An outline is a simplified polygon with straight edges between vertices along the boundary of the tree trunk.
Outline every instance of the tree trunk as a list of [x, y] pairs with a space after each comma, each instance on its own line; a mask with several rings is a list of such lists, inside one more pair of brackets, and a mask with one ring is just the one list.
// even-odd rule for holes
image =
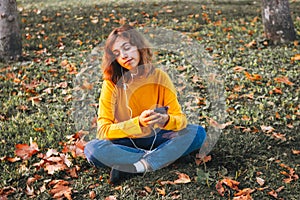
[[18, 16], [16, 1], [17, 0], [0, 0], [0, 61], [18, 60], [21, 56], [22, 50], [21, 36], [20, 32]]
[[270, 40], [275, 44], [281, 43], [285, 43], [296, 40], [296, 34], [290, 12], [289, 4], [289, 0], [262, 0], [262, 19], [264, 27], [264, 30], [266, 38]]

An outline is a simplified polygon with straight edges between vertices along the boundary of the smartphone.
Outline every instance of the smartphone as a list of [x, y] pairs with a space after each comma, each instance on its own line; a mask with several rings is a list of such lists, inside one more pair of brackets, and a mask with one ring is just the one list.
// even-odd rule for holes
[[167, 112], [169, 108], [168, 106], [162, 106], [164, 107], [159, 107], [154, 109], [154, 112], [162, 114], [167, 114]]

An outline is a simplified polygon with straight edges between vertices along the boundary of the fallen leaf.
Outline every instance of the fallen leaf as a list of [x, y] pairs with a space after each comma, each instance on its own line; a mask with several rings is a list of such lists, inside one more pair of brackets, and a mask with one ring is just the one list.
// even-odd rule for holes
[[4, 187], [0, 189], [0, 200], [3, 196], [4, 200], [5, 200], [5, 199], [7, 196], [12, 194], [16, 192], [17, 191], [14, 187], [10, 186], [6, 186], [8, 187]]
[[170, 180], [164, 181], [158, 180], [157, 182], [162, 186], [167, 185], [168, 184], [173, 185], [176, 184], [172, 181], [168, 181]]
[[197, 166], [198, 166], [203, 163], [207, 163], [207, 162], [211, 161], [212, 158], [211, 155], [206, 156], [202, 157], [198, 152], [196, 155], [196, 162]]
[[300, 150], [292, 150], [292, 153], [295, 155], [300, 155]]
[[276, 191], [272, 190], [273, 191], [268, 192], [268, 194], [276, 199], [278, 198], [278, 193], [277, 195]]
[[28, 184], [26, 187], [25, 194], [29, 196], [31, 196], [31, 199], [34, 195], [35, 197], [34, 188], [29, 186]]
[[217, 122], [217, 121], [212, 118], [209, 118], [209, 124], [214, 127], [220, 129], [225, 129], [225, 128], [233, 123], [233, 121], [231, 121], [221, 124]]
[[259, 177], [256, 177], [256, 179], [257, 183], [261, 186], [263, 186], [265, 182], [265, 180]]
[[[3, 157], [4, 159], [3, 160], [6, 160], [12, 163], [22, 160], [21, 159], [20, 157], [12, 157], [14, 158], [8, 157]], [[2, 160], [2, 158], [0, 159]]]
[[246, 199], [250, 197], [250, 194], [254, 192], [255, 190], [256, 189], [246, 188], [244, 189], [243, 189], [234, 194], [235, 197], [240, 196], [246, 196], [247, 198]]
[[232, 189], [238, 191], [239, 189], [238, 190], [238, 185], [241, 183], [239, 182], [228, 178], [224, 178], [221, 182], [223, 183]]
[[89, 195], [90, 199], [95, 199], [96, 197], [96, 195], [95, 190], [94, 192], [93, 190], [89, 192]]
[[166, 192], [164, 188], [160, 189], [161, 188], [156, 188], [156, 190], [158, 193], [159, 194], [163, 196], [167, 195], [166, 194]]
[[292, 85], [294, 85], [294, 83], [293, 83], [290, 81], [289, 81], [288, 77], [277, 77], [273, 79], [275, 80], [275, 81], [279, 83], [284, 83], [291, 86]]
[[62, 198], [64, 197], [70, 200], [72, 199], [71, 195], [72, 191], [72, 188], [68, 186], [69, 184], [69, 182], [62, 180], [54, 180], [49, 183], [49, 185], [55, 184], [51, 190], [49, 192], [52, 196], [53, 194], [53, 198]]
[[252, 81], [257, 81], [262, 80], [262, 76], [258, 74], [251, 74], [245, 71], [244, 73], [247, 79], [251, 80]]
[[274, 131], [275, 129], [273, 127], [269, 126], [262, 125], [261, 128], [263, 132], [270, 133]]
[[240, 66], [237, 66], [232, 69], [236, 72], [241, 72], [245, 70], [245, 68]]
[[56, 164], [47, 163], [44, 168], [48, 173], [48, 174], [52, 175], [57, 171], [61, 171], [67, 169], [67, 166], [65, 164], [61, 163], [54, 163]]
[[221, 181], [218, 181], [216, 185], [216, 189], [221, 196], [224, 196], [225, 192], [225, 188], [223, 186]]
[[175, 180], [174, 183], [177, 184], [181, 184], [190, 183], [191, 181], [190, 177], [186, 174], [182, 173], [177, 173], [179, 179]]
[[276, 190], [277, 193], [281, 192], [285, 187], [286, 186], [282, 186], [277, 189]]
[[286, 139], [285, 134], [277, 133], [273, 133], [272, 136], [273, 138], [283, 140], [281, 141], [286, 141]]
[[146, 186], [143, 188], [145, 189], [147, 193], [151, 193], [152, 191], [152, 189], [150, 187]]
[[[300, 54], [297, 54], [293, 57], [291, 57], [291, 61], [299, 61], [300, 59]], [[296, 46], [296, 45], [295, 44], [295, 46]]]
[[21, 158], [21, 159], [26, 160], [28, 159], [33, 155], [38, 152], [39, 152], [39, 149], [37, 143], [33, 142], [30, 145], [26, 144], [17, 144], [16, 147], [15, 154]]
[[106, 197], [105, 200], [117, 200], [117, 198], [116, 197], [111, 195], [111, 196]]

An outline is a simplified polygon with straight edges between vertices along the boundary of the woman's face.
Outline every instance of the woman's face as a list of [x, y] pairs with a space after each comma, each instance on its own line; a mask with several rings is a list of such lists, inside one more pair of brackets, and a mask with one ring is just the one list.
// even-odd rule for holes
[[118, 63], [123, 67], [131, 71], [135, 71], [140, 61], [140, 54], [137, 47], [130, 44], [129, 39], [118, 37], [112, 47], [112, 51], [115, 56]]

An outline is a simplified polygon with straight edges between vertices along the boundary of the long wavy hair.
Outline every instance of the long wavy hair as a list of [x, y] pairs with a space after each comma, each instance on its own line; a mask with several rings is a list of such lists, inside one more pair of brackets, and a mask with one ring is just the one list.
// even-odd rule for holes
[[103, 72], [103, 79], [111, 81], [117, 85], [121, 77], [124, 76], [124, 80], [128, 83], [130, 76], [128, 76], [128, 69], [122, 67], [117, 61], [115, 56], [112, 51], [112, 47], [118, 37], [121, 37], [129, 40], [130, 44], [137, 47], [140, 55], [140, 61], [138, 65], [138, 76], [147, 76], [153, 72], [154, 68], [152, 63], [153, 59], [153, 53], [150, 45], [148, 41], [133, 27], [126, 24], [118, 28], [115, 28], [109, 35], [106, 41], [104, 48], [104, 54], [102, 59], [102, 63], [101, 67]]

